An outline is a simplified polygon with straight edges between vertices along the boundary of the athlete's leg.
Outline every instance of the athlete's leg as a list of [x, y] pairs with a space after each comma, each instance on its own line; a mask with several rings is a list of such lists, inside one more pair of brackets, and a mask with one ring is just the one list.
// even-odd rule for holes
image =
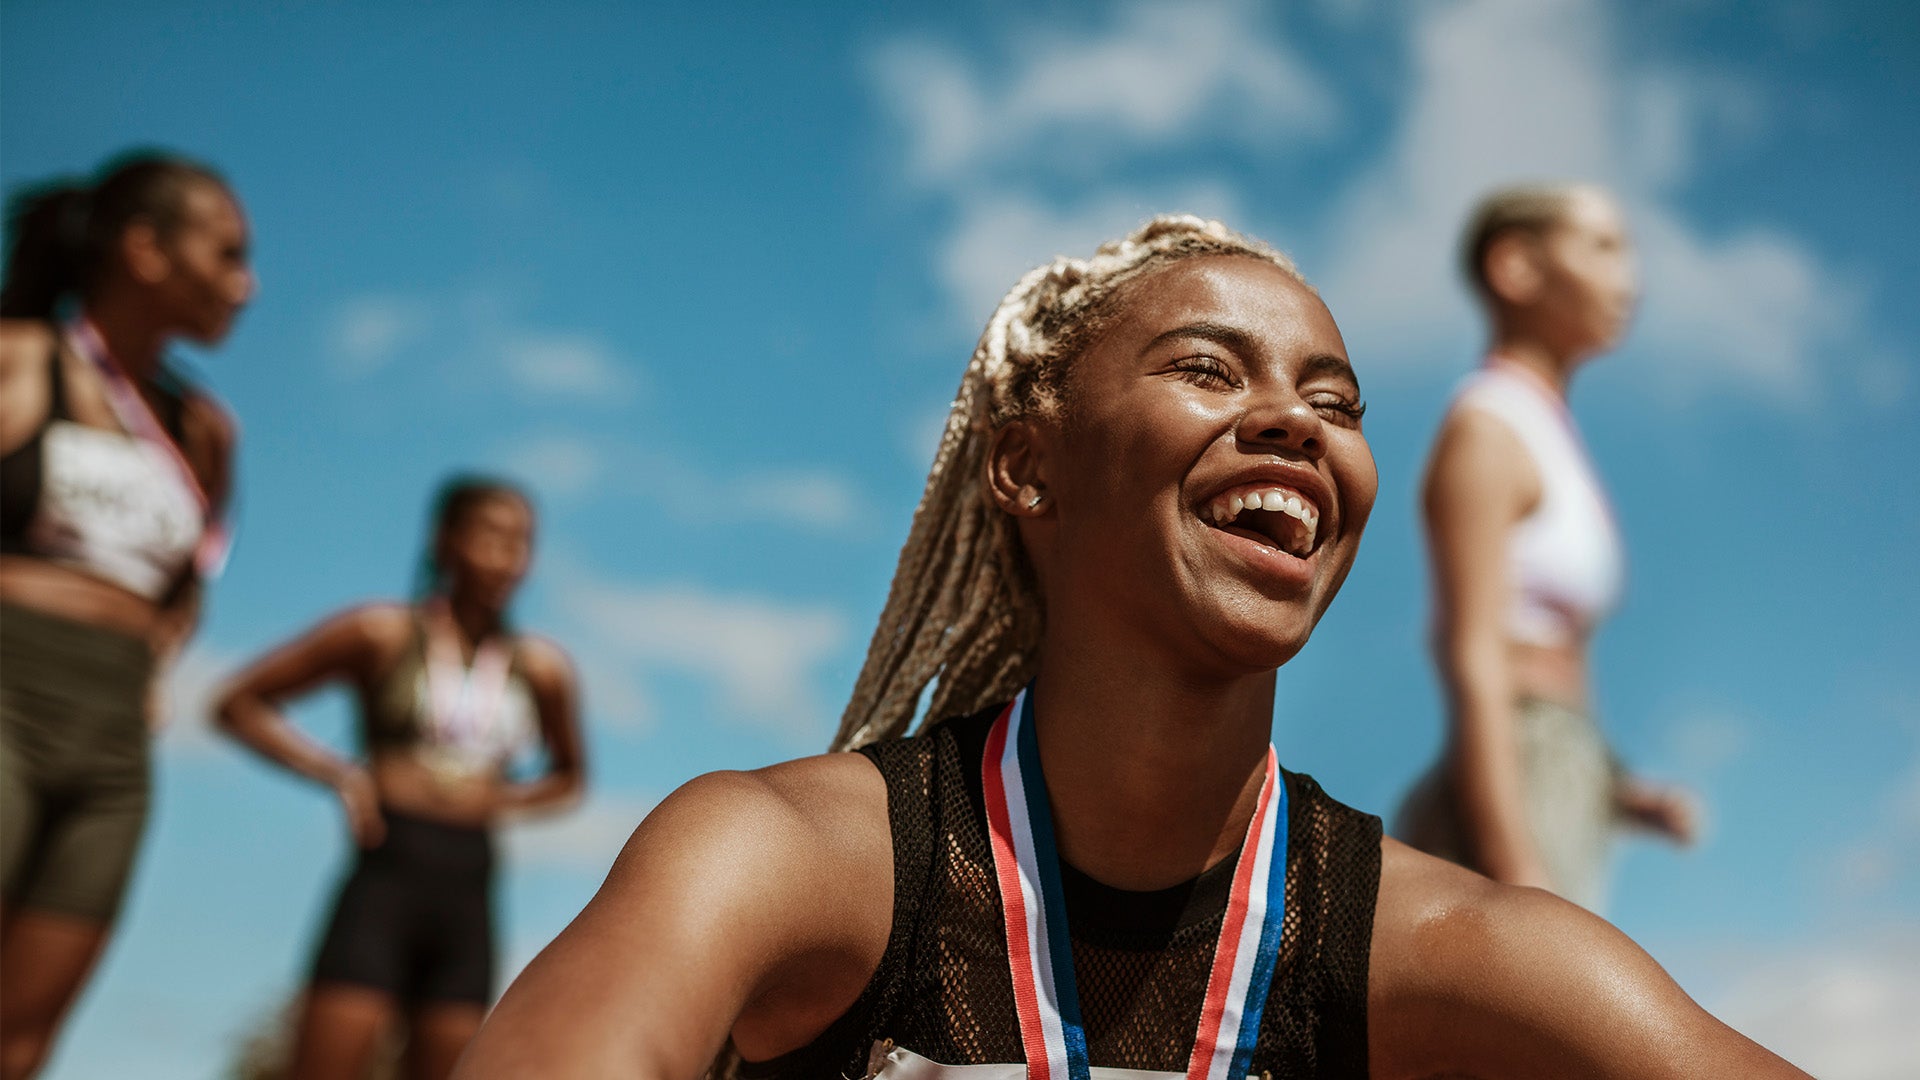
[[288, 1080], [359, 1080], [366, 1075], [382, 1037], [399, 1016], [394, 996], [387, 992], [369, 987], [338, 983], [316, 983], [308, 990], [302, 1010]]
[[408, 1075], [411, 1080], [446, 1080], [460, 1056], [479, 1028], [485, 1015], [485, 1007], [478, 1004], [461, 1002], [428, 1002], [414, 1010], [408, 1052]]
[[56, 912], [10, 908], [0, 913], [0, 1079], [23, 1080], [36, 1074], [49, 1055], [61, 1023], [99, 957], [110, 934], [111, 923]]

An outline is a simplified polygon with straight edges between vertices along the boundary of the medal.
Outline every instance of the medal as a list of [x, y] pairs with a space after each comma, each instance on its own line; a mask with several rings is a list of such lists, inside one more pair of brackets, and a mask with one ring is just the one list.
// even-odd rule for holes
[[[1003, 911], [1011, 974], [1029, 1080], [1088, 1080], [1090, 1067], [1079, 1010], [1054, 831], [1033, 721], [1032, 685], [1027, 686], [990, 727], [982, 764], [991, 850]], [[1275, 752], [1269, 744], [1264, 783], [1239, 856], [1211, 968], [1198, 1029], [1186, 1073], [1189, 1080], [1245, 1080], [1275, 968], [1284, 915], [1288, 803]]]

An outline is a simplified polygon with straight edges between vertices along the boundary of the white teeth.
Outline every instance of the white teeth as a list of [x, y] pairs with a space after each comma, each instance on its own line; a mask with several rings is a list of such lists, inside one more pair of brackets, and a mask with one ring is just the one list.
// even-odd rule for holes
[[1216, 499], [1202, 511], [1216, 525], [1227, 525], [1244, 510], [1250, 509], [1282, 513], [1302, 524], [1304, 536], [1291, 549], [1293, 554], [1303, 556], [1312, 550], [1316, 539], [1320, 514], [1312, 504], [1288, 488], [1254, 490]]

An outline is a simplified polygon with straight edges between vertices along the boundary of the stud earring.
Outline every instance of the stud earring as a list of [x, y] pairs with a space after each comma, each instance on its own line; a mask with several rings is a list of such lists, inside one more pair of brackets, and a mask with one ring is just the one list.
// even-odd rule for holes
[[1036, 492], [1026, 504], [1028, 509], [1035, 509], [1039, 507], [1045, 498], [1044, 494]]

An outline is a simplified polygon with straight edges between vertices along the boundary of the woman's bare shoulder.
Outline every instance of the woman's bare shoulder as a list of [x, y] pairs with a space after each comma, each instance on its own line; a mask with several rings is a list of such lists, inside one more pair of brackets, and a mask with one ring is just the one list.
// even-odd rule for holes
[[24, 365], [44, 361], [55, 340], [51, 327], [43, 320], [21, 319], [2, 319], [0, 323], [0, 378], [9, 375]]
[[469, 1054], [463, 1077], [522, 1076], [537, 1063], [545, 1075], [697, 1075], [727, 1038], [756, 1061], [805, 1045], [855, 1001], [884, 954], [892, 919], [892, 862], [884, 779], [860, 754], [829, 754], [749, 771], [708, 773], [684, 784], [652, 811], [634, 832], [598, 894], [507, 990]]
[[1503, 885], [1385, 838], [1369, 978], [1369, 1039], [1376, 1077], [1464, 1074], [1492, 1078], [1529, 1076], [1794, 1077], [1804, 1075], [1711, 1017], [1687, 996], [1655, 961], [1616, 928], [1594, 915], [1543, 890]]

